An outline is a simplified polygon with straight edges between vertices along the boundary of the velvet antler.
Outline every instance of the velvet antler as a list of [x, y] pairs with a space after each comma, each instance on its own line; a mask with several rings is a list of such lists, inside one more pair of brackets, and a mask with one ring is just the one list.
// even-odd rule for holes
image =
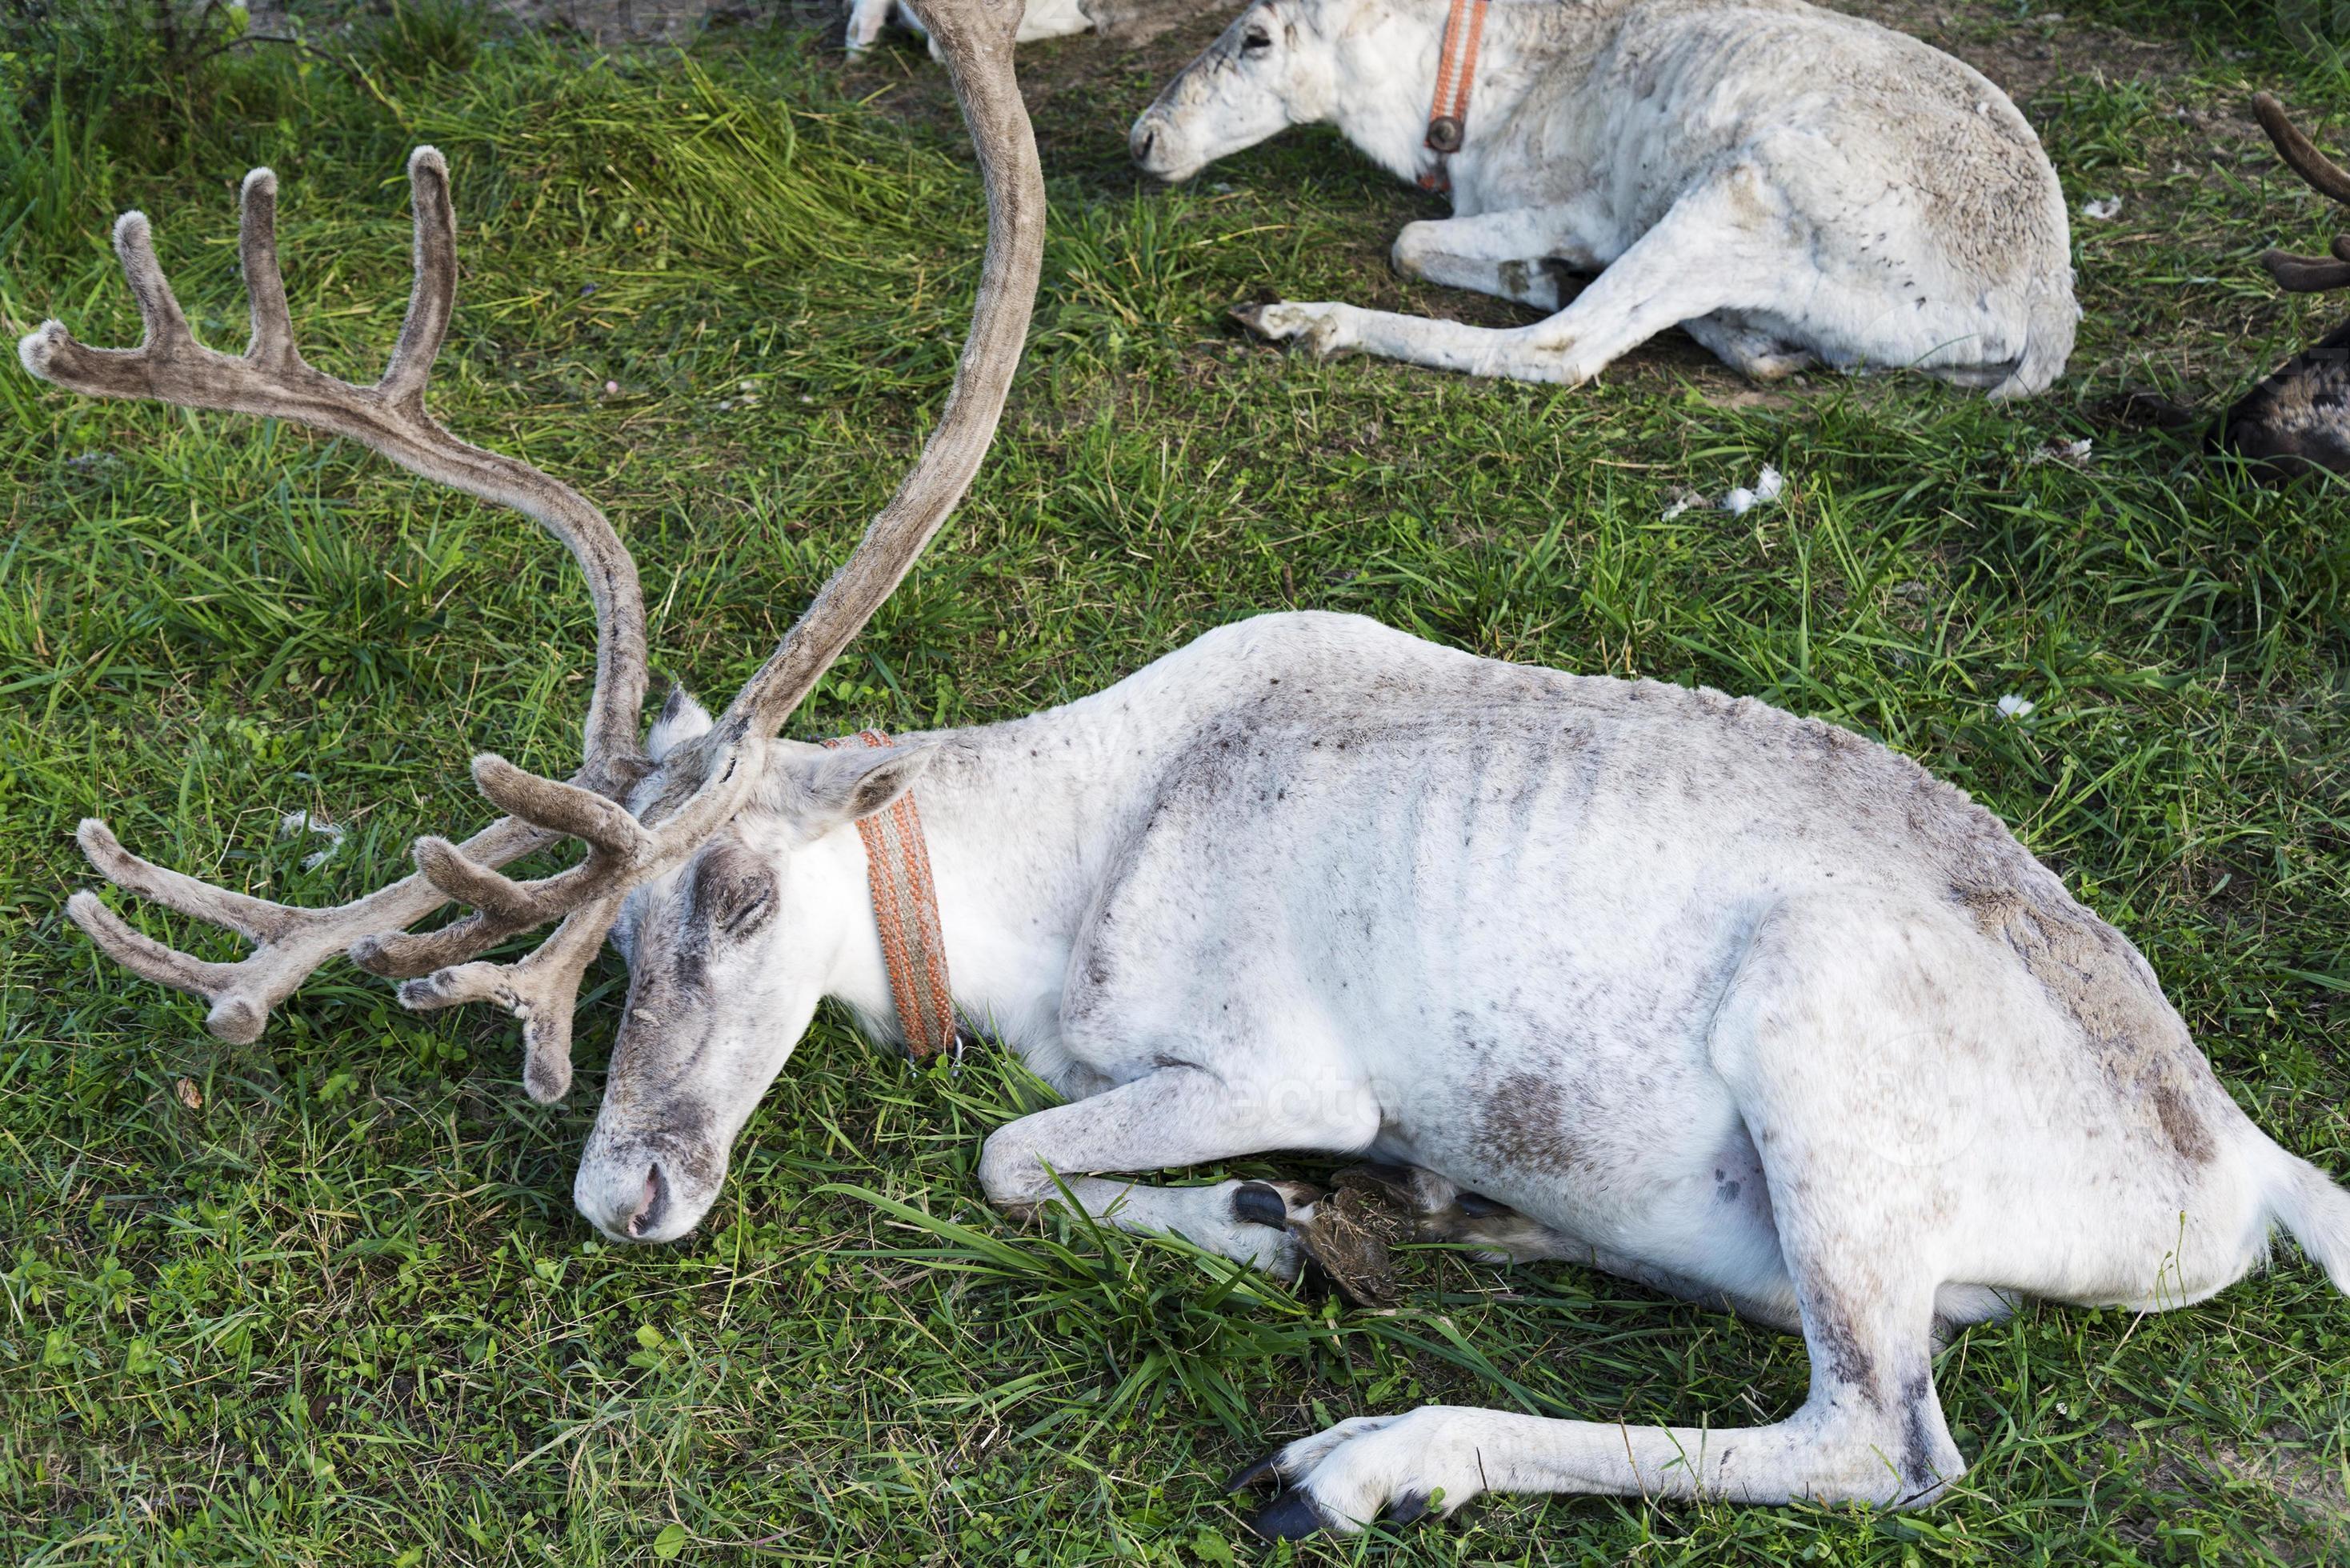
[[[2350, 173], [2330, 160], [2293, 124], [2279, 100], [2264, 91], [2252, 99], [2253, 111], [2286, 165], [2315, 191], [2350, 207]], [[2329, 256], [2316, 257], [2272, 249], [2262, 257], [2262, 263], [2281, 287], [2292, 292], [2316, 292], [2350, 287], [2350, 234], [2334, 240]]]
[[[144, 213], [126, 213], [114, 227], [115, 248], [143, 318], [143, 342], [132, 350], [92, 349], [52, 320], [21, 340], [18, 354], [30, 373], [81, 393], [278, 417], [358, 441], [418, 474], [530, 514], [569, 549], [588, 578], [598, 618], [597, 674], [577, 785], [603, 796], [620, 794], [645, 770], [635, 735], [648, 674], [642, 600], [634, 562], [602, 513], [577, 493], [528, 464], [455, 439], [423, 410], [423, 394], [453, 309], [457, 266], [447, 167], [435, 149], [420, 147], [409, 161], [415, 221], [413, 292], [385, 374], [370, 387], [343, 382], [307, 365], [296, 347], [276, 254], [275, 174], [255, 169], [243, 182], [240, 246], [252, 323], [245, 353], [233, 358], [197, 342], [158, 262]], [[271, 1010], [326, 960], [369, 938], [377, 968], [413, 975], [466, 959], [529, 925], [489, 909], [421, 936], [401, 932], [447, 899], [425, 875], [413, 876], [347, 905], [320, 910], [284, 905], [217, 888], [130, 855], [99, 819], [84, 821], [77, 837], [89, 861], [109, 882], [181, 913], [245, 935], [257, 947], [238, 963], [204, 962], [145, 938], [88, 890], [70, 898], [68, 912], [103, 950], [143, 977], [200, 995], [212, 1003], [206, 1026], [220, 1038], [241, 1043], [259, 1037]], [[502, 865], [556, 840], [556, 829], [510, 816], [470, 838], [464, 852], [481, 865]]]
[[475, 768], [481, 786], [516, 817], [588, 838], [594, 848], [580, 867], [536, 884], [515, 883], [468, 850], [436, 842], [420, 847], [420, 862], [442, 889], [473, 903], [485, 918], [503, 910], [559, 912], [563, 922], [546, 942], [519, 963], [461, 963], [400, 987], [402, 1002], [420, 1009], [492, 999], [525, 1020], [526, 1088], [540, 1100], [558, 1098], [568, 1083], [571, 1016], [578, 983], [630, 890], [681, 864], [740, 807], [761, 769], [761, 751], [908, 572], [966, 490], [994, 432], [1024, 340], [1041, 265], [1045, 206], [1040, 166], [1012, 60], [1021, 0], [928, 0], [918, 8], [947, 65], [979, 158], [990, 223], [972, 324], [943, 412], [914, 466], [856, 547], [707, 734], [668, 753], [647, 788], [652, 797], [623, 828], [588, 791], [484, 758]]
[[[853, 552], [708, 733], [669, 753], [650, 778], [634, 738], [645, 683], [644, 617], [633, 564], [601, 514], [574, 492], [525, 465], [457, 441], [423, 414], [421, 392], [453, 302], [455, 259], [444, 165], [430, 148], [411, 160], [417, 210], [417, 290], [390, 369], [373, 388], [325, 378], [296, 354], [274, 251], [274, 179], [262, 170], [245, 182], [244, 247], [255, 327], [247, 354], [235, 359], [197, 345], [160, 273], [140, 214], [125, 215], [116, 244], [146, 323], [146, 340], [134, 351], [89, 350], [53, 321], [23, 341], [22, 357], [33, 373], [84, 392], [277, 415], [358, 439], [418, 472], [529, 513], [572, 547], [597, 590], [600, 648], [583, 767], [567, 783], [530, 774], [492, 754], [474, 759], [475, 783], [509, 816], [460, 846], [432, 836], [415, 845], [420, 875], [337, 910], [306, 911], [218, 889], [127, 855], [99, 823], [84, 824], [83, 846], [109, 879], [181, 911], [244, 932], [260, 945], [239, 965], [205, 964], [140, 937], [87, 892], [71, 900], [72, 914], [107, 951], [140, 973], [211, 999], [211, 1028], [227, 1039], [255, 1038], [271, 1007], [338, 948], [377, 973], [411, 977], [399, 994], [412, 1008], [494, 1000], [525, 1020], [525, 1085], [538, 1100], [557, 1099], [568, 1086], [570, 1027], [578, 983], [630, 890], [681, 864], [741, 806], [760, 770], [764, 747], [908, 572], [967, 488], [992, 439], [1024, 339], [1039, 273], [1045, 210], [1041, 170], [1012, 64], [1021, 0], [925, 0], [917, 6], [946, 63], [979, 156], [990, 222], [972, 323], [944, 410], [918, 462]], [[497, 867], [567, 835], [589, 846], [578, 866], [535, 882], [509, 879]], [[558, 929], [531, 955], [511, 965], [469, 961], [502, 938], [559, 918]], [[421, 936], [400, 930], [449, 898], [473, 906], [468, 917]], [[636, 814], [618, 804], [638, 784]]]

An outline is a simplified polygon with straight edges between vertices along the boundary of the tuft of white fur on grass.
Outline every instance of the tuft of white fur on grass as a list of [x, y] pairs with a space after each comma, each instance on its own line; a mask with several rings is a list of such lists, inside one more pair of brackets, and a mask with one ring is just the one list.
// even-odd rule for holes
[[1774, 466], [1764, 464], [1752, 487], [1739, 486], [1725, 494], [1718, 504], [1718, 509], [1737, 515], [1742, 515], [1757, 506], [1773, 504], [1780, 500], [1784, 492], [1784, 477]]
[[1685, 487], [1677, 488], [1672, 500], [1662, 509], [1661, 517], [1669, 521], [1700, 506], [1741, 516], [1758, 506], [1774, 504], [1783, 497], [1785, 486], [1784, 475], [1773, 466], [1765, 463], [1752, 485], [1733, 487], [1716, 501], [1708, 501], [1701, 493]]
[[2052, 438], [2027, 459], [2027, 464], [2035, 465], [2053, 462], [2076, 468], [2088, 468], [2095, 462], [2092, 438], [2067, 441], [2061, 438]]
[[305, 857], [301, 863], [305, 870], [316, 869], [334, 857], [340, 847], [346, 836], [346, 828], [307, 810], [285, 813], [280, 818], [279, 834], [281, 837], [305, 832], [328, 840], [324, 846]]

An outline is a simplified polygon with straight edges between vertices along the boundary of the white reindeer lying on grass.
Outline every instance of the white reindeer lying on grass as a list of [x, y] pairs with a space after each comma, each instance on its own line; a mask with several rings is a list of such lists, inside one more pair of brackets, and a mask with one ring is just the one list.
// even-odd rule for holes
[[[1902, 34], [1792, 0], [1257, 0], [1137, 119], [1129, 145], [1142, 170], [1173, 182], [1295, 124], [1333, 122], [1357, 148], [1400, 177], [1450, 192], [1455, 216], [1406, 225], [1391, 253], [1399, 272], [1555, 313], [1524, 327], [1493, 329], [1330, 303], [1274, 303], [1234, 312], [1260, 335], [1480, 375], [1575, 384], [1676, 324], [1745, 376], [1773, 380], [1818, 359], [1839, 369], [1913, 368], [2002, 398], [2038, 392], [2056, 379], [2070, 354], [2075, 325], [2066, 213], [2058, 181], [2030, 126], [2002, 90], [1970, 67]], [[1599, 274], [1570, 304], [1561, 274]]]
[[[1704, 690], [1558, 673], [1467, 656], [1354, 618], [1295, 613], [1227, 626], [1082, 701], [1009, 722], [840, 751], [775, 740], [777, 728], [903, 575], [967, 485], [993, 433], [1026, 327], [1041, 253], [1044, 191], [1011, 67], [1014, 16], [982, 0], [924, 0], [979, 149], [992, 214], [986, 265], [955, 387], [919, 462], [843, 568], [716, 721], [679, 695], [638, 748], [647, 655], [635, 566], [599, 511], [536, 468], [458, 441], [424, 411], [425, 381], [454, 303], [454, 222], [439, 155], [416, 153], [417, 289], [389, 371], [371, 388], [325, 377], [297, 353], [274, 248], [274, 181], [247, 178], [242, 256], [255, 328], [240, 358], [195, 342], [136, 213], [116, 234], [147, 332], [137, 350], [90, 350], [52, 321], [20, 347], [32, 372], [82, 392], [269, 414], [346, 434], [442, 483], [524, 510], [571, 545], [594, 583], [600, 636], [583, 768], [567, 784], [478, 757], [479, 785], [512, 815], [464, 845], [420, 839], [417, 875], [338, 909], [304, 910], [210, 887], [130, 855], [94, 820], [80, 840], [109, 880], [260, 944], [241, 962], [203, 962], [140, 934], [88, 891], [69, 909], [104, 950], [139, 973], [208, 998], [216, 1033], [248, 1041], [307, 971], [345, 947], [420, 1008], [492, 999], [525, 1019], [525, 1086], [541, 1100], [565, 1093], [576, 987], [608, 932], [628, 957], [631, 986], [575, 1200], [606, 1235], [650, 1242], [684, 1236], [712, 1206], [737, 1137], [825, 996], [937, 1049], [961, 1016], [982, 1022], [1070, 1098], [989, 1137], [978, 1174], [991, 1201], [1017, 1212], [1070, 1198], [1114, 1225], [1168, 1231], [1286, 1277], [1326, 1223], [1308, 1189], [1240, 1180], [1175, 1189], [1112, 1177], [1281, 1150], [1364, 1156], [1404, 1168], [1432, 1233], [1525, 1258], [1571, 1258], [1802, 1333], [1813, 1375], [1800, 1408], [1752, 1428], [1631, 1427], [1440, 1407], [1341, 1421], [1243, 1473], [1289, 1488], [1255, 1522], [1274, 1537], [1456, 1508], [1485, 1489], [1920, 1504], [1961, 1474], [1931, 1376], [1937, 1333], [2002, 1314], [2016, 1293], [2152, 1309], [2199, 1300], [2252, 1268], [2279, 1222], [2350, 1290], [2350, 1195], [2260, 1133], [2217, 1081], [2142, 958], [1966, 796], [1855, 733]], [[567, 835], [590, 846], [578, 867], [525, 884], [494, 868]], [[554, 937], [514, 964], [477, 961], [492, 944], [556, 919]], [[452, 898], [475, 912], [422, 934], [402, 930]]]

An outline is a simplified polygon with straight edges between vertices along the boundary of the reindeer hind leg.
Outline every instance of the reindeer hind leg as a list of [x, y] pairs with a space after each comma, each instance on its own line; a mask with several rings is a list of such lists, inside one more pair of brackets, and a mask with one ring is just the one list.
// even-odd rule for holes
[[[1806, 1399], [1785, 1417], [1759, 1427], [1725, 1428], [1650, 1426], [1550, 1418], [1470, 1407], [1430, 1406], [1401, 1415], [1357, 1417], [1285, 1446], [1235, 1478], [1235, 1487], [1275, 1482], [1284, 1490], [1251, 1524], [1271, 1540], [1360, 1530], [1380, 1517], [1405, 1523], [1434, 1509], [1449, 1514], [1482, 1491], [1549, 1491], [1769, 1503], [1863, 1501], [1900, 1509], [1930, 1503], [1964, 1472], [1965, 1461], [1950, 1438], [1932, 1377], [1939, 1307], [1981, 1308], [1935, 1286], [1933, 1267], [1895, 1231], [1856, 1230], [1841, 1222], [1856, 1197], [1833, 1181], [1787, 1185], [1796, 1215], [1790, 1263], [1812, 1370]], [[1654, 1274], [1636, 1261], [1595, 1255], [1587, 1260], [1638, 1279]], [[1411, 1172], [1406, 1189], [1426, 1199], [1428, 1184]], [[1489, 1224], [1502, 1216], [1477, 1214], [1468, 1223]]]
[[1962, 1473], [1965, 1463], [1950, 1435], [1931, 1376], [1937, 1311], [1945, 1282], [1939, 1180], [1908, 1126], [1877, 1103], [1908, 1096], [1921, 1106], [1945, 1106], [1951, 1085], [1929, 1081], [1931, 1054], [1885, 1050], [1934, 1023], [1922, 1004], [1962, 992], [1968, 972], [1936, 963], [1936, 946], [1903, 928], [1943, 918], [1889, 900], [1783, 905], [1760, 920], [1715, 1017], [1709, 1050], [1760, 1155], [1775, 1227], [1812, 1366], [1804, 1403], [1781, 1420], [1753, 1428], [1630, 1427], [1443, 1406], [1347, 1422], [1283, 1448], [1251, 1476], [1281, 1480], [1292, 1489], [1255, 1521], [1268, 1536], [1361, 1529], [1378, 1517], [1415, 1518], [1440, 1494], [1446, 1512], [1484, 1490], [1698, 1498], [1758, 1502], [1865, 1501], [1901, 1508], [1931, 1501]]
[[1483, 1490], [1583, 1493], [1761, 1502], [1867, 1501], [1883, 1506], [1912, 1507], [1932, 1501], [1963, 1472], [1964, 1462], [1950, 1437], [1930, 1375], [1932, 1292], [1921, 1286], [1884, 1293], [1864, 1274], [1813, 1278], [1803, 1315], [1813, 1366], [1810, 1394], [1801, 1407], [1779, 1421], [1753, 1428], [1706, 1428], [1558, 1419], [1470, 1407], [1430, 1406], [1399, 1416], [1356, 1417], [1286, 1446], [1236, 1478], [1237, 1486], [1278, 1481], [1286, 1490], [1251, 1521], [1261, 1536], [1288, 1540], [1323, 1530], [1351, 1533], [1384, 1515], [1400, 1523], [1437, 1508], [1447, 1515]]

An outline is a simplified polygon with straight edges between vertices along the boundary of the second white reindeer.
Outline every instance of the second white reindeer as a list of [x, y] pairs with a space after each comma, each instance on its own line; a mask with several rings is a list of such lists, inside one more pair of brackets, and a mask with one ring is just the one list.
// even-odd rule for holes
[[[1257, 0], [1138, 118], [1130, 151], [1142, 170], [1172, 182], [1295, 125], [1327, 122], [1399, 177], [1450, 191], [1454, 217], [1407, 224], [1391, 253], [1399, 272], [1556, 313], [1520, 328], [1489, 328], [1328, 302], [1265, 304], [1234, 313], [1262, 336], [1474, 374], [1576, 385], [1637, 345], [1677, 325], [1747, 377], [1773, 380], [1817, 360], [1840, 369], [1912, 368], [2004, 398], [2042, 391], [2066, 364], [2077, 318], [2061, 186], [2032, 128], [2005, 94], [1974, 69], [1903, 34], [1794, 0]], [[1573, 295], [1562, 278], [1593, 272], [1597, 280]]]

